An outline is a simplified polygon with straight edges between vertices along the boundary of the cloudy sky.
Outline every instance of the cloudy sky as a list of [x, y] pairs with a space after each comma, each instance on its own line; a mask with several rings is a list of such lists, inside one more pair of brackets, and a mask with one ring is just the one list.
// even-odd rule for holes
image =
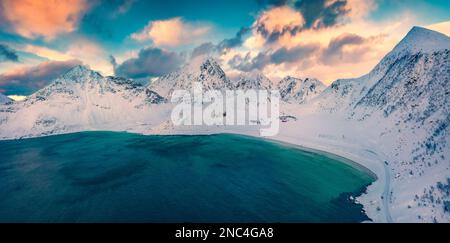
[[242, 72], [259, 70], [275, 81], [287, 75], [302, 77], [315, 77], [328, 84], [338, 78], [356, 77], [368, 72], [415, 24], [450, 34], [450, 1], [446, 0], [224, 0], [90, 0], [0, 0], [0, 92], [9, 95], [27, 95], [48, 84], [52, 79], [76, 65], [83, 64], [105, 75], [114, 75], [144, 80], [166, 74], [197, 58], [212, 56], [218, 59], [229, 76], [233, 77]]

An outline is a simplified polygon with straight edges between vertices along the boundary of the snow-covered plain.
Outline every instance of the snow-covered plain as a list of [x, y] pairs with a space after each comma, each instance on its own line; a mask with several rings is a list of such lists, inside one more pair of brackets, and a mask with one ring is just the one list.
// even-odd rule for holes
[[75, 68], [59, 78], [47, 87], [28, 97], [25, 101], [12, 103], [0, 106], [0, 139], [15, 139], [90, 130], [105, 130], [135, 132], [145, 134], [198, 134], [231, 133], [259, 136], [259, 126], [173, 126], [170, 117], [173, 106], [170, 102], [171, 92], [177, 89], [190, 89], [193, 81], [202, 82], [204, 89], [228, 89], [279, 88], [282, 97], [281, 116], [290, 118], [282, 120], [279, 135], [270, 139], [302, 147], [323, 151], [344, 157], [361, 165], [375, 174], [378, 178], [357, 201], [362, 203], [368, 216], [375, 222], [450, 222], [450, 151], [449, 147], [450, 99], [450, 39], [445, 35], [415, 26], [402, 41], [367, 75], [354, 79], [338, 80], [328, 87], [314, 79], [299, 79], [288, 77], [275, 84], [258, 72], [246, 74], [231, 82], [215, 60], [207, 59], [197, 63], [190, 63], [180, 70], [160, 78], [146, 87], [136, 84], [130, 80], [113, 77], [105, 77], [82, 66]]

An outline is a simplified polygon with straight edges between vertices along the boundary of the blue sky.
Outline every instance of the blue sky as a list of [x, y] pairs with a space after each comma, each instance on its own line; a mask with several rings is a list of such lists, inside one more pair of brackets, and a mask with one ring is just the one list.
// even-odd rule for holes
[[162, 1], [116, 0], [78, 0], [42, 1], [20, 0], [0, 0], [0, 92], [10, 95], [27, 95], [46, 85], [56, 76], [79, 64], [83, 64], [106, 75], [117, 75], [137, 79], [150, 79], [173, 71], [196, 58], [212, 56], [220, 61], [225, 71], [232, 78], [243, 72], [260, 71], [272, 79], [276, 80], [286, 75], [316, 77], [328, 84], [337, 78], [355, 77], [369, 71], [407, 32], [414, 25], [424, 26], [449, 34], [450, 2], [442, 0], [365, 0], [167, 0]]
[[442, 0], [395, 0], [397, 1], [389, 0], [385, 0], [381, 1], [378, 1], [378, 6], [377, 10], [373, 12], [372, 17], [376, 20], [381, 20], [397, 14], [403, 11], [409, 11], [414, 12], [418, 19], [428, 24], [445, 21], [449, 21], [450, 9], [450, 1]]

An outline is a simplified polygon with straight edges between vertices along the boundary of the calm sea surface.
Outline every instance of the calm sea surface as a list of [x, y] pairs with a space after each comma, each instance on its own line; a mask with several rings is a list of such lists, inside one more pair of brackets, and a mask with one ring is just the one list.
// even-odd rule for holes
[[0, 141], [0, 222], [360, 222], [368, 219], [362, 210], [362, 206], [352, 202], [348, 197], [358, 195], [375, 179], [365, 171], [323, 154], [314, 153], [254, 138], [235, 135], [190, 136], [145, 136], [125, 133], [103, 132], [84, 132], [72, 134], [11, 141]]

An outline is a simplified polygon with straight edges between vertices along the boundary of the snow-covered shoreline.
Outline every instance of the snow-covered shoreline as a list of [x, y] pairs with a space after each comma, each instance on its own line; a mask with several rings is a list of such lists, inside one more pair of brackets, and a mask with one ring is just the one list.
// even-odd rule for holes
[[[381, 196], [386, 193], [383, 189], [386, 182], [386, 177], [382, 159], [375, 156], [370, 157], [370, 153], [349, 148], [345, 148], [341, 146], [325, 146], [319, 141], [312, 141], [312, 139], [294, 137], [282, 134], [272, 137], [261, 137], [258, 131], [253, 129], [247, 130], [243, 128], [237, 129], [222, 127], [214, 129], [207, 127], [199, 127], [194, 130], [187, 129], [159, 130], [161, 131], [147, 130], [136, 131], [130, 130], [101, 130], [101, 131], [126, 132], [148, 136], [157, 135], [164, 135], [168, 136], [177, 135], [205, 135], [232, 134], [243, 135], [278, 143], [288, 146], [312, 152], [325, 154], [331, 157], [335, 157], [340, 161], [361, 169], [373, 176], [377, 178], [360, 197], [356, 198], [357, 202], [361, 203], [368, 217], [375, 222], [393, 222], [390, 218], [388, 206], [381, 203]], [[18, 138], [4, 139], [1, 141], [23, 139], [30, 139], [39, 137], [54, 136], [79, 132], [100, 131], [94, 129], [92, 130], [83, 130], [43, 135]], [[383, 208], [383, 210], [377, 210], [378, 207]]]
[[[361, 169], [376, 178], [374, 182], [370, 185], [368, 187], [365, 193], [356, 198], [357, 202], [361, 203], [368, 217], [374, 221], [372, 222], [386, 222], [390, 223], [393, 222], [391, 218], [388, 204], [380, 204], [379, 202], [382, 196], [388, 193], [384, 190], [386, 182], [386, 171], [378, 168], [383, 165], [383, 161], [379, 158], [370, 158], [369, 155], [362, 155], [360, 151], [346, 150], [342, 147], [328, 147], [305, 140], [301, 141], [284, 136], [278, 136], [270, 140], [284, 144], [287, 146], [292, 146], [300, 149], [329, 155], [329, 156], [336, 157], [340, 161]], [[378, 207], [382, 208], [382, 210], [377, 210]]]
[[280, 141], [284, 143], [291, 144], [295, 146], [299, 146], [303, 149], [312, 149], [313, 151], [326, 153], [335, 156], [348, 160], [357, 165], [364, 168], [372, 174], [376, 175], [376, 180], [370, 185], [368, 187], [366, 192], [357, 198], [357, 201], [362, 204], [367, 215], [375, 222], [393, 222], [391, 218], [388, 204], [381, 203], [381, 196], [388, 194], [388, 191], [384, 191], [386, 183], [390, 183], [386, 179], [386, 171], [380, 168], [383, 166], [383, 160], [374, 156], [371, 158], [368, 152], [359, 151], [351, 149], [346, 149], [343, 147], [327, 147], [311, 141], [295, 139], [283, 136], [276, 136], [273, 141]]
[[[385, 158], [379, 155], [370, 148], [366, 148], [357, 144], [347, 144], [331, 143], [325, 139], [315, 138], [310, 137], [305, 133], [306, 136], [298, 136], [303, 133], [300, 129], [294, 130], [282, 125], [280, 133], [276, 136], [270, 137], [261, 137], [257, 129], [251, 129], [227, 127], [218, 127], [214, 128], [206, 127], [202, 127], [183, 129], [175, 129], [160, 131], [142, 131], [137, 133], [148, 135], [203, 135], [226, 134], [233, 134], [249, 136], [284, 144], [286, 146], [290, 146], [309, 151], [326, 154], [337, 158], [344, 163], [348, 162], [372, 175], [376, 176], [376, 180], [369, 186], [364, 194], [357, 198], [357, 202], [361, 203], [368, 217], [375, 222], [393, 222], [390, 212], [388, 200], [383, 200], [389, 198], [390, 171], [385, 169]], [[289, 125], [295, 126], [298, 122]]]

